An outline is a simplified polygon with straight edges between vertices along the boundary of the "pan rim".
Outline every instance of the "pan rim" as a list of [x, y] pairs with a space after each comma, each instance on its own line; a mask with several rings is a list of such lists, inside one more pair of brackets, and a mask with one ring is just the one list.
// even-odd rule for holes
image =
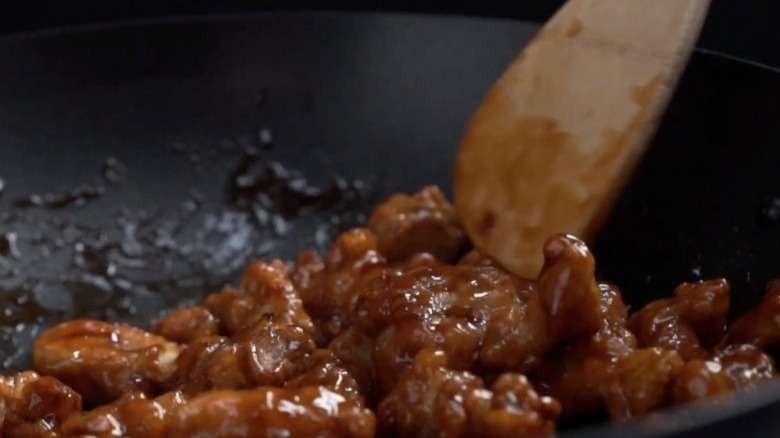
[[484, 22], [523, 23], [541, 26], [538, 22], [531, 20], [525, 20], [506, 17], [460, 15], [456, 14], [417, 12], [364, 10], [342, 10], [311, 8], [307, 9], [286, 9], [281, 8], [262, 11], [173, 15], [154, 17], [112, 20], [73, 25], [58, 26], [4, 34], [0, 34], [0, 43], [42, 39], [80, 33], [151, 26], [235, 21], [249, 22], [262, 18], [266, 18], [274, 16], [289, 16], [293, 15], [319, 17], [330, 16], [420, 18], [438, 20], [448, 20], [468, 22]]
[[[261, 18], [275, 15], [284, 16], [292, 15], [307, 16], [321, 16], [325, 15], [340, 16], [348, 15], [352, 16], [395, 17], [421, 18], [439, 20], [449, 20], [470, 22], [489, 22], [493, 21], [507, 23], [515, 22], [542, 26], [538, 21], [488, 15], [470, 15], [415, 11], [346, 9], [340, 10], [313, 8], [299, 9], [274, 8], [263, 11], [170, 15], [154, 17], [112, 20], [43, 28], [38, 29], [0, 34], [0, 44], [50, 38], [73, 34], [148, 26], [217, 22], [241, 21], [248, 22]], [[694, 52], [767, 71], [780, 75], [780, 67], [701, 46], [697, 42]]]

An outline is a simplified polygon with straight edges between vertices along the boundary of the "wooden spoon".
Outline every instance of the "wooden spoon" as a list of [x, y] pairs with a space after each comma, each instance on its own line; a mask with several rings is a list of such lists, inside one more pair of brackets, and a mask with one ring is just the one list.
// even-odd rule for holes
[[542, 245], [546, 239], [555, 233], [570, 233], [587, 240], [592, 239], [609, 212], [651, 138], [687, 63], [707, 12], [710, 0], [569, 0], [516, 59], [488, 93], [467, 127], [457, 158], [454, 177], [455, 203], [459, 218], [475, 245], [493, 257], [506, 268], [522, 277], [535, 278], [543, 264]]

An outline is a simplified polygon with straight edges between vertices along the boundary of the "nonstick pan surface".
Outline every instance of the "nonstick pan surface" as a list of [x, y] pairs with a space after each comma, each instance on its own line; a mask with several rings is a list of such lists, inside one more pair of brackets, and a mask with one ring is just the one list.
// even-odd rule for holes
[[[88, 316], [146, 324], [165, 308], [197, 299], [238, 278], [242, 268], [255, 256], [289, 259], [306, 246], [325, 246], [338, 230], [361, 222], [377, 201], [393, 191], [412, 191], [432, 182], [448, 189], [453, 158], [462, 129], [483, 94], [539, 26], [517, 21], [427, 16], [330, 13], [271, 13], [267, 14], [142, 22], [18, 35], [0, 39], [0, 276], [2, 369], [18, 369], [28, 364], [29, 344], [42, 327], [66, 318]], [[695, 55], [652, 148], [594, 248], [601, 279], [619, 284], [628, 303], [635, 306], [671, 293], [676, 284], [691, 279], [725, 276], [732, 282], [735, 313], [757, 303], [769, 278], [780, 277], [780, 182], [779, 161], [780, 74], [770, 68], [700, 52]], [[756, 392], [735, 395], [736, 400], [678, 409], [619, 426], [571, 432], [588, 436], [654, 436], [696, 431], [694, 436], [725, 436], [759, 430], [766, 436], [780, 433], [780, 418], [771, 411], [780, 408], [780, 389], [775, 382]]]

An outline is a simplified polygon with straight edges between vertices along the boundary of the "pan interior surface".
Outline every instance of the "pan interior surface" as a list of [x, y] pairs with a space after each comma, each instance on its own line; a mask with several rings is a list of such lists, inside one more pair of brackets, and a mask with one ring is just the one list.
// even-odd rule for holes
[[[290, 260], [305, 247], [327, 245], [338, 230], [360, 223], [379, 199], [397, 190], [414, 190], [429, 183], [447, 184], [461, 130], [483, 93], [538, 27], [533, 24], [497, 20], [344, 14], [274, 13], [255, 16], [187, 19], [39, 33], [0, 39], [0, 58], [5, 66], [0, 73], [0, 177], [4, 182], [0, 221], [7, 262], [0, 266], [0, 287], [12, 313], [0, 326], [8, 328], [4, 368], [19, 368], [27, 363], [30, 342], [41, 324], [79, 316], [115, 319], [140, 325], [181, 300], [194, 301], [236, 279], [252, 258], [264, 255]], [[250, 202], [252, 190], [270, 192], [261, 204]]]
[[[41, 328], [60, 320], [88, 316], [145, 325], [165, 308], [196, 300], [235, 280], [254, 257], [292, 259], [303, 247], [325, 247], [340, 229], [363, 222], [375, 203], [394, 191], [413, 191], [429, 183], [449, 188], [454, 155], [463, 127], [486, 90], [539, 27], [535, 23], [433, 16], [317, 13], [275, 13], [246, 16], [170, 20], [40, 33], [0, 39], [0, 267], [0, 299], [7, 310], [1, 318], [3, 370], [28, 366], [29, 346]], [[672, 292], [674, 285], [691, 279], [725, 276], [732, 282], [734, 310], [740, 312], [759, 301], [765, 282], [780, 275], [780, 173], [776, 173], [780, 76], [773, 71], [696, 53], [653, 146], [594, 248], [601, 279], [619, 284], [627, 302], [635, 307]], [[655, 436], [718, 421], [739, 412], [726, 405], [662, 414], [647, 422], [591, 431], [600, 437], [607, 433]], [[769, 407], [780, 399], [774, 387], [741, 396], [740, 406]], [[255, 189], [268, 194], [258, 204]]]

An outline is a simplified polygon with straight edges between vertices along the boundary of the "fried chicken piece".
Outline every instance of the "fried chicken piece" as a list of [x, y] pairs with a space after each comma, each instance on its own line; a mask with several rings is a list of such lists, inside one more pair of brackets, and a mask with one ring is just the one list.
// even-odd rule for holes
[[306, 370], [296, 377], [285, 382], [284, 387], [290, 389], [298, 389], [309, 386], [321, 386], [338, 393], [359, 403], [363, 403], [363, 395], [357, 382], [347, 369], [331, 350], [320, 349], [315, 351], [305, 359], [301, 368]]
[[186, 384], [193, 385], [193, 379], [195, 371], [211, 355], [217, 350], [223, 347], [228, 342], [228, 338], [223, 336], [207, 336], [198, 338], [185, 346], [181, 351], [175, 362], [175, 371], [167, 383], [166, 389], [173, 390], [181, 387]]
[[321, 386], [306, 386], [301, 388], [289, 389], [263, 387], [249, 390], [235, 391], [225, 390], [204, 392], [193, 396], [188, 396], [178, 391], [167, 393], [154, 399], [147, 399], [143, 394], [129, 394], [112, 403], [78, 417], [70, 418], [63, 427], [66, 436], [87, 436], [101, 438], [120, 436], [130, 438], [157, 438], [199, 436], [211, 437], [282, 436], [306, 438], [312, 436], [369, 438], [374, 436], [374, 417], [372, 412], [344, 395]]
[[224, 438], [245, 437], [249, 431], [255, 436], [313, 437], [334, 438], [370, 438], [374, 436], [375, 418], [371, 411], [341, 394], [320, 386], [308, 386], [298, 389], [264, 388], [240, 391], [211, 391], [198, 395], [171, 413], [167, 420], [167, 436], [219, 436]]
[[758, 383], [773, 378], [777, 373], [775, 363], [771, 356], [754, 345], [744, 344], [732, 345], [717, 350], [713, 356], [714, 359], [721, 364], [724, 371], [734, 383], [735, 388], [753, 387]]
[[129, 392], [154, 393], [168, 380], [175, 370], [175, 362], [180, 350], [178, 345], [163, 338], [123, 324], [116, 324], [84, 319], [59, 324], [45, 331], [34, 344], [33, 357], [35, 368], [41, 373], [55, 377], [76, 390], [83, 398], [85, 405], [93, 406], [113, 400]]
[[0, 376], [0, 436], [9, 438], [36, 437], [45, 437], [54, 438], [62, 436], [61, 426], [71, 417], [78, 416], [81, 412], [81, 396], [72, 389], [55, 378], [43, 376], [31, 371], [26, 371], [10, 375]]
[[239, 289], [228, 287], [219, 293], [210, 295], [206, 300], [205, 307], [209, 310], [219, 319], [223, 332], [228, 335], [234, 334], [243, 328], [270, 316], [278, 323], [298, 326], [308, 333], [314, 333], [314, 329], [311, 319], [304, 309], [299, 293], [288, 275], [289, 268], [278, 259], [269, 264], [257, 261], [252, 263], [246, 270]]
[[553, 343], [568, 339], [592, 335], [598, 330], [601, 324], [601, 293], [595, 278], [595, 260], [584, 242], [573, 236], [567, 235], [556, 235], [546, 241], [543, 248], [545, 261], [536, 283], [541, 304], [548, 328], [548, 335]]
[[373, 364], [379, 395], [386, 394], [411, 364], [412, 358], [423, 348], [435, 348], [444, 351], [455, 369], [487, 369], [499, 371], [521, 371], [530, 369], [547, 349], [569, 337], [586, 338], [598, 330], [601, 320], [601, 293], [593, 278], [593, 258], [582, 243], [568, 236], [559, 236], [550, 240], [547, 247], [548, 264], [536, 284], [517, 278], [498, 268], [481, 266], [456, 266], [424, 264], [410, 271], [386, 272], [364, 284], [357, 303], [355, 328], [374, 340]]
[[[372, 374], [377, 377], [380, 395], [392, 389], [399, 377], [407, 370], [416, 354], [424, 348], [433, 347], [445, 351], [454, 367], [468, 369], [479, 366], [481, 345], [487, 331], [497, 332], [513, 330], [503, 313], [508, 309], [524, 316], [526, 307], [520, 289], [525, 287], [525, 283], [494, 268], [457, 267], [438, 264], [434, 266], [423, 266], [410, 271], [384, 275], [367, 284], [358, 301], [356, 312], [355, 330], [374, 340], [372, 358], [369, 362], [376, 368]], [[516, 350], [504, 357], [516, 361], [515, 356], [522, 353]], [[534, 334], [517, 331], [517, 335], [530, 339]]]
[[675, 382], [685, 363], [677, 351], [656, 347], [637, 350], [619, 361], [614, 372], [608, 382], [605, 393], [605, 404], [612, 419], [629, 418], [656, 410], [668, 405], [672, 400]]
[[438, 187], [428, 186], [413, 195], [395, 194], [374, 210], [366, 226], [377, 235], [379, 252], [392, 262], [402, 262], [417, 253], [427, 253], [444, 263], [451, 263], [457, 260], [467, 242], [465, 233], [458, 223], [455, 210]]
[[327, 347], [339, 360], [346, 368], [351, 376], [356, 380], [360, 391], [366, 399], [370, 400], [373, 406], [378, 392], [376, 374], [376, 367], [374, 361], [374, 356], [375, 344], [374, 339], [370, 337], [357, 328], [353, 327], [339, 334]]
[[378, 253], [376, 236], [368, 229], [356, 228], [342, 233], [334, 243], [323, 260], [315, 253], [310, 251], [301, 254], [291, 276], [294, 283], [299, 289], [306, 309], [312, 317], [317, 328], [316, 343], [323, 347], [342, 331], [349, 327], [354, 319], [357, 300], [364, 283], [370, 282], [375, 275], [383, 275], [389, 266], [384, 258]]
[[169, 312], [155, 323], [152, 332], [174, 342], [185, 344], [189, 343], [198, 338], [208, 336], [218, 335], [219, 331], [219, 322], [209, 310], [203, 307], [188, 307], [186, 308], [176, 309]]
[[562, 409], [559, 402], [547, 396], [540, 396], [534, 389], [530, 381], [523, 374], [509, 373], [501, 374], [491, 388], [492, 397], [485, 393], [480, 394], [472, 410], [473, 419], [467, 436], [484, 437], [494, 437], [498, 438], [511, 436], [534, 437], [555, 436], [556, 423]]
[[734, 389], [734, 384], [725, 373], [721, 364], [716, 361], [704, 359], [692, 359], [685, 363], [676, 380], [673, 395], [673, 402], [676, 404], [682, 404], [704, 399], [720, 394], [728, 392]]
[[488, 324], [485, 340], [481, 355], [482, 364], [489, 368], [528, 370], [539, 363], [540, 356], [555, 345], [569, 339], [586, 339], [597, 331], [602, 323], [601, 292], [594, 278], [595, 263], [591, 253], [582, 241], [567, 235], [556, 235], [547, 240], [544, 247], [545, 264], [532, 289], [523, 294], [527, 305], [523, 307], [499, 306], [500, 317], [496, 318], [497, 324]]
[[76, 436], [81, 437], [107, 438], [114, 437], [167, 438], [167, 421], [171, 412], [186, 402], [186, 396], [179, 391], [166, 393], [154, 399], [148, 399], [144, 394], [138, 393], [127, 394], [110, 404], [105, 405], [77, 417], [72, 417], [64, 424], [63, 429], [65, 436], [72, 437]]
[[441, 323], [434, 326], [430, 326], [420, 319], [408, 318], [391, 325], [380, 333], [376, 340], [373, 359], [375, 365], [379, 388], [382, 394], [387, 393], [411, 365], [411, 361], [419, 351], [429, 347], [441, 348], [445, 352], [452, 354], [453, 361], [458, 369], [470, 369], [474, 367], [474, 362], [483, 332], [478, 326], [466, 320], [455, 321], [451, 318], [444, 319]]
[[614, 419], [627, 418], [643, 414], [668, 405], [674, 396], [675, 382], [685, 363], [677, 351], [658, 347], [635, 350], [638, 341], [627, 328], [627, 309], [617, 289], [607, 284], [601, 284], [599, 288], [601, 292], [600, 326], [596, 333], [586, 340], [571, 340], [548, 353], [545, 363], [537, 368], [535, 373], [546, 393], [558, 398], [567, 414], [580, 414], [594, 411], [603, 405]]
[[636, 349], [636, 338], [626, 327], [629, 312], [617, 288], [608, 284], [600, 284], [601, 302], [599, 309], [600, 315], [600, 329], [590, 337], [582, 339], [576, 339], [560, 345], [548, 351], [544, 359], [534, 370], [534, 377], [541, 383], [545, 393], [559, 400], [563, 406], [564, 412], [568, 414], [580, 414], [593, 411], [604, 405], [604, 385], [616, 372], [616, 365], [620, 359], [627, 357]]
[[761, 382], [773, 378], [777, 373], [773, 359], [755, 346], [747, 344], [734, 344], [718, 350], [707, 359], [695, 359], [687, 362], [677, 379], [674, 392], [674, 403], [679, 404], [704, 399], [740, 388], [750, 388]]
[[548, 397], [539, 397], [525, 377], [518, 374], [505, 374], [499, 377], [491, 390], [486, 390], [482, 380], [471, 373], [449, 369], [446, 355], [441, 351], [426, 349], [418, 354], [410, 371], [403, 376], [377, 409], [379, 430], [393, 436], [424, 437], [503, 437], [508, 436], [541, 437], [552, 436], [555, 432], [555, 423], [560, 411], [560, 404]]
[[648, 304], [630, 318], [629, 327], [636, 335], [641, 347], [661, 347], [678, 351], [683, 359], [703, 358], [708, 354], [707, 350], [715, 346], [724, 334], [729, 307], [729, 283], [723, 279], [692, 283], [684, 283], [676, 288], [674, 297], [655, 301]]
[[182, 358], [177, 363], [176, 384], [188, 394], [215, 389], [244, 389], [259, 386], [281, 386], [289, 379], [297, 375], [307, 356], [314, 351], [315, 345], [307, 333], [301, 327], [277, 323], [269, 319], [263, 319], [243, 329], [230, 338], [208, 337], [189, 345], [181, 354]]
[[752, 344], [763, 350], [775, 346], [780, 340], [780, 278], [769, 283], [767, 290], [760, 304], [755, 308], [736, 320], [728, 330], [722, 344]]
[[712, 346], [723, 329], [728, 308], [728, 284], [720, 280], [681, 285], [673, 298], [652, 303], [630, 318], [628, 325], [638, 333], [644, 344], [654, 348], [635, 349], [638, 342], [626, 326], [627, 310], [620, 297], [619, 291], [608, 285], [601, 285], [600, 329], [587, 341], [569, 341], [549, 352], [545, 364], [537, 369], [536, 374], [548, 394], [559, 399], [567, 413], [583, 414], [595, 410], [604, 405], [613, 418], [628, 418], [657, 409], [668, 404], [674, 396], [677, 375], [683, 373], [686, 358], [700, 357], [706, 353], [699, 340], [706, 346]]

